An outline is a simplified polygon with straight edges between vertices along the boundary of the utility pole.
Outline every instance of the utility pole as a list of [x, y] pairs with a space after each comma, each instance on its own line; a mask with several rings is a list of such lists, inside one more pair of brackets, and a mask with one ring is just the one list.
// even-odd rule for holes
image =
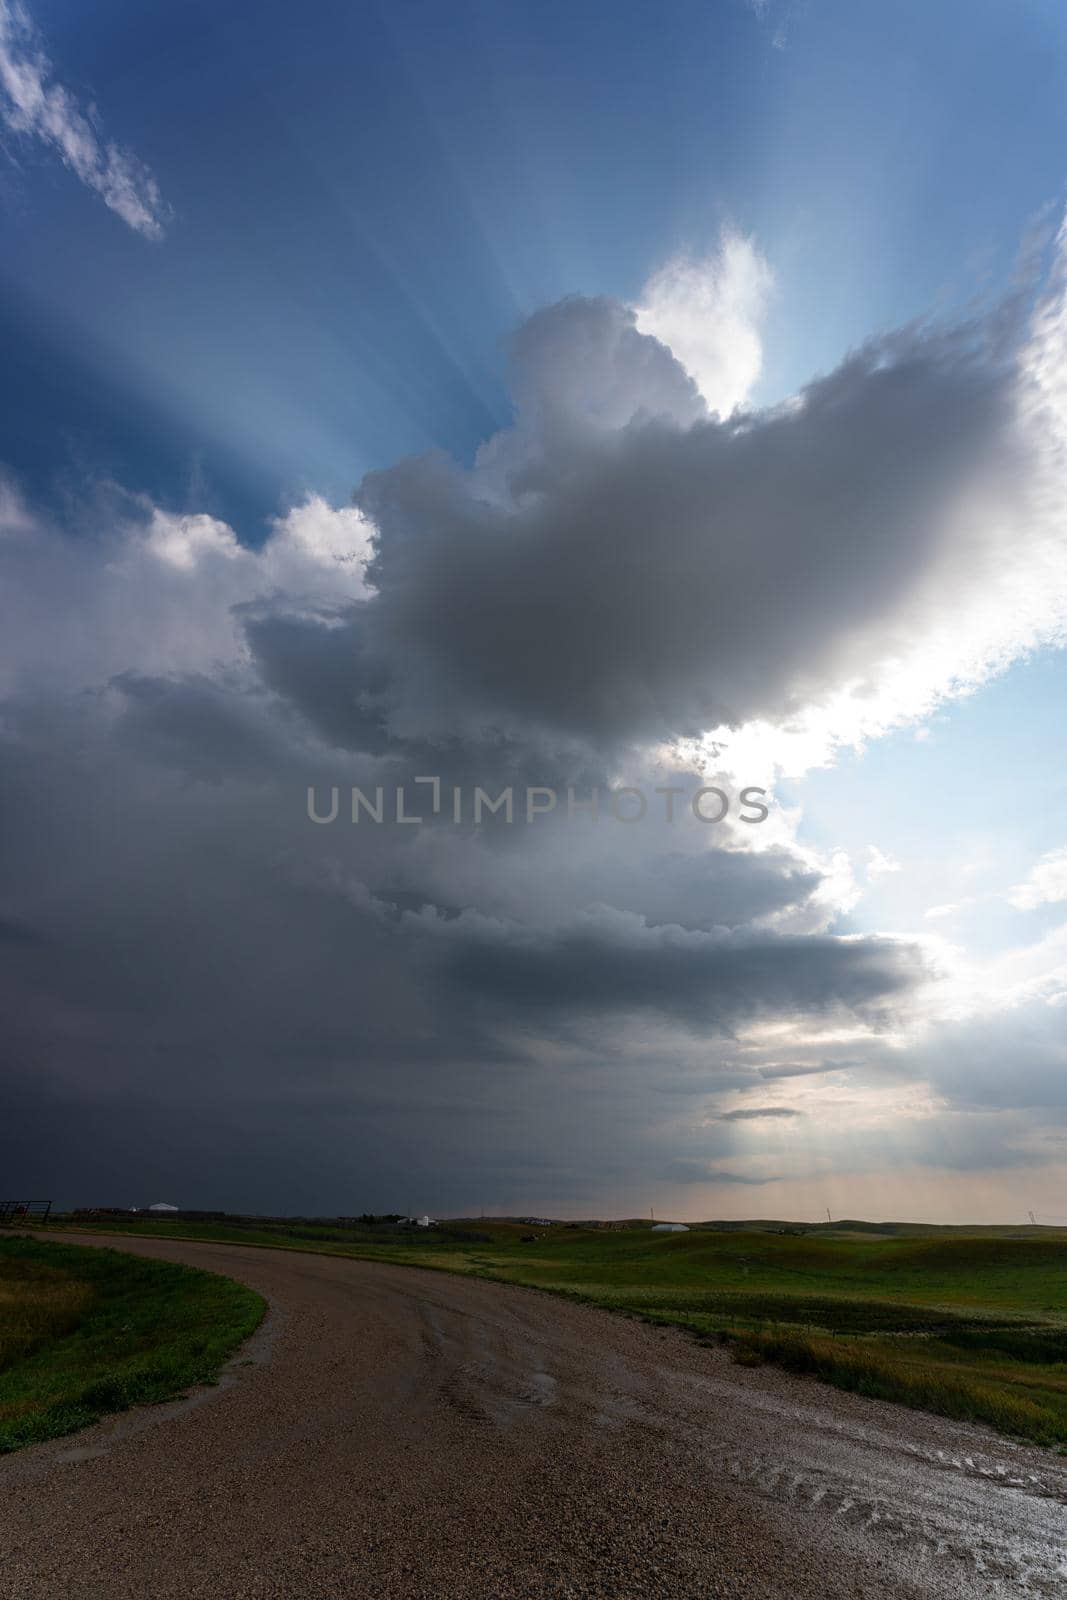
[[1031, 1209], [1028, 1213], [1029, 1222], [1036, 1226], [1036, 1217]]
[[832, 1223], [832, 1219], [830, 1210], [827, 1206], [826, 1211], [828, 1223]]

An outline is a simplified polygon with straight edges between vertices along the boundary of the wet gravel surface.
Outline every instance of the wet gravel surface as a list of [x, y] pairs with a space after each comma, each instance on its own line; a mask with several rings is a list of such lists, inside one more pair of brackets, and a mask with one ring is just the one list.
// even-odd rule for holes
[[0, 1595], [5, 1600], [275, 1600], [526, 1600], [646, 1600], [835, 1600], [839, 1597], [1067, 1596], [1067, 1460], [958, 1424], [847, 1395], [765, 1368], [747, 1370], [677, 1334], [527, 1291], [401, 1267], [219, 1244], [117, 1240], [89, 1240], [224, 1272], [251, 1284], [272, 1302], [270, 1319], [232, 1365], [221, 1388], [109, 1420], [80, 1434], [0, 1458]]

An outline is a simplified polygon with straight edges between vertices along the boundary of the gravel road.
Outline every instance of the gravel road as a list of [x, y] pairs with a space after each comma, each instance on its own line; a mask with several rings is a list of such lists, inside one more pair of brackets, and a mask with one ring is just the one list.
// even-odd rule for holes
[[835, 1600], [839, 1597], [1062, 1596], [1067, 1593], [1067, 1461], [979, 1430], [836, 1392], [767, 1368], [742, 1369], [681, 1335], [523, 1290], [395, 1266], [218, 1244], [96, 1239], [90, 1241], [224, 1272], [248, 1283], [271, 1300], [271, 1316], [216, 1389], [110, 1420], [85, 1432], [0, 1459], [0, 1594], [7, 1600], [274, 1600], [510, 1600], [519, 1597], [685, 1600]]

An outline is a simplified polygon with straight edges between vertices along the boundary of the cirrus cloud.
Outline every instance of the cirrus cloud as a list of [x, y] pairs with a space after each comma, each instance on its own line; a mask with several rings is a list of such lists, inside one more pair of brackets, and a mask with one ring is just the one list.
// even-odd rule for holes
[[10, 131], [53, 150], [82, 183], [95, 192], [131, 229], [150, 239], [161, 239], [170, 214], [153, 174], [135, 155], [110, 141], [102, 142], [89, 115], [82, 111], [74, 94], [53, 79], [53, 67], [42, 47], [25, 8], [15, 0], [0, 0], [0, 116]]

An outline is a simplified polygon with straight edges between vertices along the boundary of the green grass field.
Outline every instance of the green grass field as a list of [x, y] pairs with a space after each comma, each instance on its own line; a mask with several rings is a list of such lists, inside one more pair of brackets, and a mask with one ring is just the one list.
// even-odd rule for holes
[[942, 1229], [926, 1226], [853, 1224], [785, 1230], [781, 1223], [705, 1228], [678, 1235], [655, 1234], [641, 1222], [609, 1227], [540, 1226], [479, 1220], [455, 1221], [434, 1230], [402, 1230], [386, 1225], [341, 1227], [307, 1224], [189, 1223], [132, 1219], [118, 1226], [142, 1236], [206, 1238], [383, 1259], [525, 1285], [688, 1329], [701, 1339], [727, 1342], [740, 1362], [771, 1361], [856, 1391], [979, 1422], [1053, 1447], [1067, 1447], [1067, 1229]]
[[195, 1384], [212, 1382], [228, 1356], [258, 1325], [266, 1305], [252, 1290], [217, 1275], [101, 1249], [12, 1237], [0, 1239], [0, 1452], [69, 1432], [134, 1403], [166, 1400]]

